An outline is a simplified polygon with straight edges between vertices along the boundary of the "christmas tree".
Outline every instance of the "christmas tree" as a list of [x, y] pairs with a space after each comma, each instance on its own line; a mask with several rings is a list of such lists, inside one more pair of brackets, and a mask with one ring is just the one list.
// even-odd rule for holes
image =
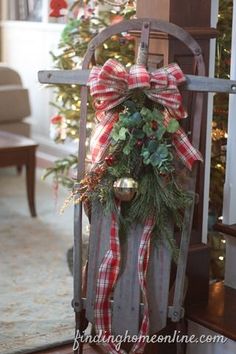
[[[135, 14], [135, 1], [129, 1], [122, 7], [111, 7], [111, 11], [99, 11], [99, 2], [89, 1], [84, 2], [81, 8], [81, 1], [75, 1], [69, 10], [68, 21], [62, 33], [58, 49], [59, 54], [51, 53], [55, 68], [64, 70], [80, 68], [84, 55], [92, 38], [102, 30], [111, 24], [130, 18]], [[53, 85], [55, 92], [55, 101], [51, 103], [58, 111], [57, 115], [51, 118], [51, 136], [57, 143], [61, 143], [71, 140], [78, 141], [79, 131], [80, 105], [80, 90], [78, 86], [74, 85], [61, 85]], [[127, 66], [132, 65], [134, 58], [134, 38], [128, 34], [123, 34], [114, 36], [107, 40], [101, 47], [96, 50], [96, 64], [103, 64], [108, 58], [114, 58]], [[49, 175], [53, 175], [54, 181], [67, 187], [71, 188], [74, 182], [72, 177], [73, 171], [77, 165], [77, 156], [71, 155], [63, 159], [56, 161], [53, 167], [47, 169], [44, 178]], [[89, 107], [87, 121], [87, 135], [90, 136], [94, 123], [94, 112], [90, 104]]]
[[[227, 128], [228, 106], [228, 95], [222, 93], [214, 95], [214, 104], [212, 130], [212, 143], [211, 166], [210, 189], [210, 200], [209, 223], [210, 227], [209, 238], [209, 243], [211, 247], [211, 274], [213, 278], [220, 279], [224, 277], [225, 241], [224, 237], [221, 233], [215, 232], [211, 229], [212, 225], [217, 222], [218, 218], [222, 215], [223, 197], [223, 189], [225, 177], [226, 145], [227, 147]], [[230, 75], [231, 38], [232, 26], [232, 16], [233, 0], [220, 0], [219, 5], [219, 11], [217, 28], [219, 33], [217, 38], [216, 47], [215, 76], [219, 78], [229, 79]]]

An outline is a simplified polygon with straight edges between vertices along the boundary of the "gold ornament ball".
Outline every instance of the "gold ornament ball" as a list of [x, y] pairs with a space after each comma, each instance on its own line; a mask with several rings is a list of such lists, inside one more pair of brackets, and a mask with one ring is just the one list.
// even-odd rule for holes
[[133, 179], [133, 178], [128, 177], [124, 177], [115, 181], [113, 185], [114, 193], [117, 199], [118, 199], [121, 201], [131, 201], [135, 195], [137, 191], [138, 187], [138, 182]]

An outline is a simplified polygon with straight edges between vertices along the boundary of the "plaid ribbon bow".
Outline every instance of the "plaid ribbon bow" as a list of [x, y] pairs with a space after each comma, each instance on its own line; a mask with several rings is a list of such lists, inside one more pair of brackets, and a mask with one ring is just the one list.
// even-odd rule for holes
[[[187, 114], [182, 105], [182, 99], [177, 86], [186, 80], [178, 64], [170, 64], [165, 68], [159, 69], [150, 74], [142, 65], [132, 65], [129, 74], [120, 62], [110, 59], [101, 68], [95, 67], [92, 69], [89, 80], [90, 90], [91, 94], [94, 99], [94, 106], [96, 110], [96, 115], [99, 122], [92, 140], [92, 162], [95, 164], [104, 159], [108, 148], [110, 144], [110, 134], [114, 125], [119, 120], [119, 113], [110, 110], [131, 96], [133, 89], [142, 88], [147, 96], [152, 100], [161, 103], [166, 109], [164, 115], [164, 125], [167, 126], [172, 117], [179, 119], [186, 118]], [[111, 295], [120, 271], [120, 254], [118, 216], [113, 213], [112, 217], [110, 233], [110, 246], [103, 259], [99, 268], [96, 289], [96, 297], [94, 313], [96, 331], [102, 331], [104, 338], [108, 339], [112, 331], [110, 301]], [[144, 310], [139, 336], [145, 336], [149, 334], [149, 325], [148, 304], [146, 290], [146, 274], [148, 265], [150, 248], [150, 239], [154, 224], [154, 219], [151, 217], [146, 220], [140, 242], [138, 256], [138, 272], [140, 287], [143, 294]], [[192, 146], [183, 130], [180, 127], [173, 135], [173, 144], [179, 156], [190, 170], [195, 160], [202, 160], [201, 154]], [[114, 344], [106, 340], [103, 344], [109, 354], [125, 354], [124, 349], [117, 350]], [[141, 354], [144, 350], [145, 342], [139, 341], [131, 348], [131, 353], [136, 353]]]
[[[115, 60], [110, 59], [101, 67], [94, 67], [91, 71], [89, 79], [90, 90], [99, 123], [92, 138], [91, 144], [92, 162], [97, 163], [104, 159], [105, 155], [110, 143], [110, 134], [114, 125], [119, 118], [119, 114], [110, 110], [129, 98], [132, 94], [132, 89], [142, 88], [145, 94], [152, 100], [161, 104], [166, 108], [164, 120], [164, 125], [167, 126], [172, 117], [179, 119], [187, 118], [187, 113], [182, 105], [182, 97], [177, 86], [185, 81], [184, 75], [179, 67], [176, 63], [170, 64], [167, 67], [159, 69], [149, 74], [143, 65], [133, 65], [128, 73], [124, 66]], [[202, 161], [202, 157], [198, 150], [193, 147], [183, 129], [179, 128], [173, 135], [173, 145], [178, 155], [185, 165], [190, 169], [196, 160]]]

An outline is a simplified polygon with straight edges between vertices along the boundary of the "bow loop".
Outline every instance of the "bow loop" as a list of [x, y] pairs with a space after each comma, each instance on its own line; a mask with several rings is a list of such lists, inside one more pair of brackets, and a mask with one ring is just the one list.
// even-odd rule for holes
[[117, 106], [131, 96], [133, 89], [143, 89], [145, 94], [152, 100], [158, 102], [164, 106], [174, 110], [178, 110], [177, 115], [178, 119], [187, 117], [187, 114], [182, 107], [182, 98], [177, 87], [180, 84], [186, 80], [181, 70], [177, 64], [171, 64], [164, 68], [159, 69], [150, 74], [148, 72], [144, 66], [138, 64], [131, 66], [129, 73], [123, 65], [115, 60], [109, 59], [101, 68], [95, 67], [92, 69], [89, 80], [90, 89], [91, 95], [94, 100], [94, 106], [96, 111], [107, 111]]
[[[93, 67], [91, 71], [89, 79], [90, 91], [91, 95], [94, 99], [94, 108], [98, 111], [109, 110], [121, 103], [124, 99], [123, 96], [127, 90], [128, 84], [128, 74], [123, 65], [116, 61], [109, 59], [101, 68], [97, 67]], [[116, 63], [116, 65], [113, 64]]]
[[186, 80], [183, 73], [177, 64], [173, 63], [166, 67], [158, 69], [152, 73], [150, 81], [151, 85], [151, 90], [147, 90], [146, 95], [152, 100], [160, 103], [164, 106], [170, 109], [175, 111], [175, 117], [178, 119], [187, 118], [187, 113], [184, 108], [182, 104], [182, 97], [177, 87], [177, 86], [181, 84]]

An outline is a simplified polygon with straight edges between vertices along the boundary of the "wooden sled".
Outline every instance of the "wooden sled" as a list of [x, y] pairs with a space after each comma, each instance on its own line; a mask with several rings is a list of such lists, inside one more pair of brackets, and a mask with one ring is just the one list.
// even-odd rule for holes
[[[163, 21], [146, 18], [125, 21], [112, 26], [104, 30], [91, 41], [83, 61], [82, 70], [54, 71], [39, 71], [39, 82], [44, 83], [51, 83], [76, 84], [81, 86], [81, 105], [79, 151], [78, 180], [82, 179], [85, 173], [85, 154], [87, 103], [89, 94], [87, 85], [90, 64], [95, 62], [95, 50], [110, 37], [121, 32], [141, 31], [141, 48], [148, 50], [150, 31], [164, 32], [184, 43], [193, 55], [196, 75], [186, 75], [186, 82], [181, 89], [185, 92], [194, 92], [195, 108], [192, 115], [189, 119], [190, 139], [195, 148], [199, 149], [203, 101], [203, 92], [222, 92], [235, 93], [236, 82], [228, 80], [205, 78], [205, 68], [200, 46], [185, 30], [173, 24]], [[183, 303], [186, 265], [191, 232], [194, 207], [194, 202], [191, 207], [186, 210], [184, 218], [184, 225], [180, 240], [180, 251], [173, 290], [172, 303], [169, 302], [170, 277], [171, 269], [171, 254], [163, 236], [158, 247], [152, 246], [148, 274], [148, 298], [150, 313], [150, 334], [157, 333], [166, 326], [168, 317], [174, 322], [179, 322], [184, 315]], [[86, 324], [86, 320], [93, 323], [94, 317], [94, 304], [97, 274], [99, 265], [109, 246], [110, 226], [110, 217], [105, 215], [101, 209], [92, 210], [91, 226], [88, 261], [86, 296], [83, 296], [82, 271], [82, 204], [76, 204], [74, 214], [74, 291], [73, 306], [76, 317], [76, 330], [84, 331]], [[112, 308], [112, 329], [114, 334], [123, 334], [128, 330], [130, 335], [137, 335], [139, 331], [140, 318], [142, 317], [142, 302], [138, 280], [137, 255], [142, 229], [141, 225], [136, 224], [131, 227], [125, 241], [121, 244], [122, 250], [122, 261], [120, 277], [115, 287], [111, 304]], [[187, 177], [186, 187], [194, 196], [195, 192], [197, 167], [197, 165]], [[170, 220], [169, 228], [174, 232], [174, 226]], [[79, 354], [83, 350], [81, 344]]]

